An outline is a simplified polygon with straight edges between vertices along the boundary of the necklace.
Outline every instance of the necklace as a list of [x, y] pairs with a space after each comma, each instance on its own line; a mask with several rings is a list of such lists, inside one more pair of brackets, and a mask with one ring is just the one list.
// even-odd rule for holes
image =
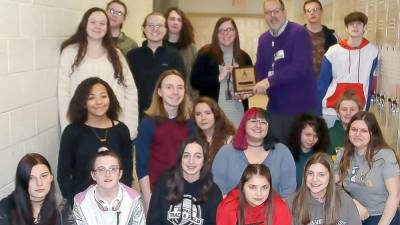
[[102, 146], [100, 148], [99, 146], [98, 152], [107, 151], [109, 151], [109, 149], [105, 146], [107, 141], [108, 133], [108, 129], [105, 130], [105, 133], [104, 138], [101, 138], [100, 136], [93, 127], [90, 127], [91, 130], [98, 140], [100, 141]]
[[108, 129], [105, 130], [105, 133], [104, 138], [101, 138], [98, 134], [93, 127], [90, 127], [90, 128], [98, 140], [103, 143], [107, 141], [108, 131]]
[[253, 145], [249, 143], [247, 143], [249, 147], [259, 147], [263, 146], [263, 144], [255, 145]]

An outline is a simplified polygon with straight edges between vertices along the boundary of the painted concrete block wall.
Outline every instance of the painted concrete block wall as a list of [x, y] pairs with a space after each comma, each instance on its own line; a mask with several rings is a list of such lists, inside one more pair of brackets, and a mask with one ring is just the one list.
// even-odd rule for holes
[[[47, 156], [55, 172], [58, 155], [59, 141], [59, 131], [56, 92], [58, 63], [61, 42], [76, 30], [83, 14], [88, 8], [95, 6], [104, 7], [108, 1], [104, 0], [0, 0], [0, 178], [0, 198], [4, 197], [14, 189], [14, 179], [17, 163], [26, 152], [37, 152]], [[129, 30], [128, 34], [140, 40], [141, 34], [140, 25], [145, 14], [149, 13], [152, 8], [152, 1], [131, 0], [127, 1], [130, 11], [128, 22], [125, 26]]]

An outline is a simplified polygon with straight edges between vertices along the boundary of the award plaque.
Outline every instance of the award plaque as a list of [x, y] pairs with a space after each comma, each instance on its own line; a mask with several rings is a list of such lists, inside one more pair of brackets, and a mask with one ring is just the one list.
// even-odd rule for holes
[[233, 70], [233, 83], [234, 93], [248, 93], [253, 91], [253, 87], [255, 86], [256, 82], [256, 77], [255, 68], [251, 66], [247, 67], [243, 67], [235, 68]]

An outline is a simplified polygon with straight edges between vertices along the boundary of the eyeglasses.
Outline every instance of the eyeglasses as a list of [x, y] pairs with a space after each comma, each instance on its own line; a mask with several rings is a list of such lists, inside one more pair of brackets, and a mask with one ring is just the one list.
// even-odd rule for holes
[[318, 13], [321, 11], [321, 8], [317, 7], [318, 8], [313, 8], [305, 10], [305, 11], [307, 14]]
[[124, 13], [122, 11], [118, 11], [112, 8], [109, 8], [108, 11], [113, 15], [122, 17], [120, 16], [124, 16]]
[[269, 123], [265, 120], [261, 119], [249, 119], [248, 122], [250, 125], [255, 126], [258, 124], [260, 124], [262, 126], [267, 126], [268, 124]]
[[120, 166], [113, 166], [109, 168], [101, 167], [97, 167], [99, 168], [92, 170], [96, 173], [100, 175], [105, 175], [108, 171], [111, 174], [115, 174], [120, 170], [119, 167]]
[[264, 14], [269, 16], [276, 15], [282, 12], [284, 10], [281, 8], [277, 8], [273, 10], [268, 10], [264, 11]]
[[229, 27], [224, 29], [222, 28], [218, 29], [218, 33], [231, 33], [235, 31], [234, 27]]
[[146, 28], [150, 30], [156, 30], [166, 27], [162, 24], [146, 24], [145, 27]]

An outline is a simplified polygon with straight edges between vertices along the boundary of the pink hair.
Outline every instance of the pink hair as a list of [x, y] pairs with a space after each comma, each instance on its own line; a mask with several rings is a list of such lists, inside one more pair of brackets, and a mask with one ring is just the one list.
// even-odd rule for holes
[[243, 151], [247, 149], [248, 145], [246, 137], [246, 125], [248, 120], [256, 118], [262, 118], [266, 119], [266, 117], [263, 112], [264, 112], [264, 110], [260, 108], [253, 107], [248, 110], [247, 110], [242, 119], [236, 133], [233, 138], [232, 144], [235, 149]]

